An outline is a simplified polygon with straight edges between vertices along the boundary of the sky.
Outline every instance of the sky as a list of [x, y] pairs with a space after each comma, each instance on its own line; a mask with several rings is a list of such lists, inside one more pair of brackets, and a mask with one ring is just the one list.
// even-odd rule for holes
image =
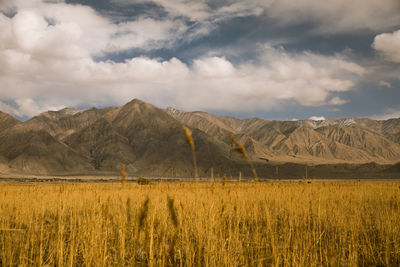
[[339, 0], [325, 1], [303, 0], [214, 0], [210, 1], [186, 0], [0, 0], [0, 110], [24, 120], [48, 110], [57, 110], [67, 107], [80, 108], [118, 106], [137, 98], [161, 108], [172, 107], [188, 111], [204, 111], [219, 115], [228, 115], [242, 118], [257, 117], [269, 120], [325, 119], [332, 118], [363, 117], [377, 119], [400, 118], [400, 0]]

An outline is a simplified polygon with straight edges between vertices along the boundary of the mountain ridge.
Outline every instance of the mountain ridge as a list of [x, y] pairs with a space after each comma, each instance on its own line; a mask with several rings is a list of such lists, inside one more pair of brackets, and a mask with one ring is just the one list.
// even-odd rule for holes
[[200, 111], [190, 112], [169, 108], [163, 110], [138, 99], [134, 99], [121, 107], [93, 108], [82, 110], [67, 108], [57, 111], [44, 112], [24, 122], [20, 122], [7, 113], [0, 112], [0, 176], [13, 173], [46, 175], [51, 174], [85, 174], [118, 173], [121, 165], [126, 164], [129, 175], [170, 176], [192, 177], [193, 173], [190, 148], [186, 145], [181, 126], [186, 125], [192, 130], [196, 148], [200, 176], [209, 176], [212, 167], [216, 174], [229, 173], [236, 175], [241, 170], [246, 174], [251, 172], [246, 161], [238, 155], [231, 152], [232, 146], [230, 134], [242, 142], [261, 176], [274, 177], [275, 166], [281, 166], [283, 173], [300, 176], [307, 164], [317, 174], [325, 175], [337, 173], [350, 175], [352, 171], [362, 176], [361, 172], [374, 174], [378, 172], [394, 174], [398, 168], [394, 167], [400, 160], [400, 119], [377, 121], [369, 119], [349, 118], [341, 119], [290, 121], [264, 120], [259, 118], [239, 119], [227, 116], [218, 116]]
[[[390, 134], [386, 131], [384, 126], [387, 121], [376, 121], [369, 119], [350, 118], [346, 119], [330, 119], [322, 121], [305, 120], [295, 121], [269, 121], [256, 118], [250, 119], [236, 119], [235, 123], [236, 127], [231, 129], [230, 133], [239, 135], [243, 139], [250, 138], [264, 146], [264, 156], [268, 155], [273, 159], [284, 162], [286, 161], [312, 163], [312, 162], [327, 163], [347, 162], [364, 163], [373, 161], [383, 163], [394, 163], [400, 159], [400, 144], [398, 139], [400, 119], [393, 119], [394, 124], [385, 127], [391, 130]], [[177, 111], [170, 108], [165, 111], [182, 122], [192, 127], [197, 127], [206, 132], [214, 135], [219, 132], [228, 131], [224, 122], [219, 120], [219, 116], [208, 114], [211, 119], [197, 112], [191, 112]], [[288, 160], [288, 156], [294, 158]]]

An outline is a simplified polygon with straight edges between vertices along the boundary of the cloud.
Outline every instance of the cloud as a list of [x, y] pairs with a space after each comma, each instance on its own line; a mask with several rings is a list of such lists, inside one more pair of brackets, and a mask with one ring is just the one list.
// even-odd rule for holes
[[[162, 107], [169, 105], [189, 110], [253, 111], [258, 110], [269, 110], [283, 103], [293, 103], [304, 106], [339, 105], [346, 101], [334, 95], [341, 92], [352, 90], [360, 77], [367, 72], [364, 68], [350, 61], [343, 55], [338, 54], [329, 56], [306, 52], [295, 53], [267, 44], [260, 46], [257, 52], [259, 59], [235, 64], [222, 56], [201, 56], [186, 64], [176, 57], [166, 60], [141, 56], [127, 59], [122, 62], [115, 62], [110, 60], [98, 61], [94, 59], [97, 55], [111, 51], [120, 51], [131, 47], [164, 46], [174, 42], [174, 35], [186, 31], [185, 26], [169, 19], [163, 22], [145, 18], [139, 18], [135, 21], [116, 24], [101, 16], [89, 7], [62, 3], [49, 3], [38, 2], [32, 6], [19, 7], [15, 16], [8, 17], [0, 13], [0, 91], [1, 108], [17, 116], [32, 116], [49, 109], [65, 107], [120, 105], [134, 98], [140, 98]], [[232, 10], [241, 8], [234, 5]]]
[[202, 76], [212, 78], [219, 78], [230, 77], [235, 76], [236, 72], [235, 67], [228, 61], [223, 57], [219, 57], [213, 56], [215, 57], [211, 57], [203, 59], [198, 59], [194, 60], [193, 67], [194, 72], [199, 75]]
[[389, 82], [381, 80], [380, 82], [379, 80], [379, 84], [381, 87], [392, 88], [392, 86]]
[[170, 0], [141, 0], [133, 2], [130, 0], [113, 0], [113, 2], [122, 5], [128, 5], [139, 2], [154, 3], [164, 8], [171, 18], [184, 17], [199, 23], [210, 22], [214, 23], [236, 17], [253, 16], [266, 16], [283, 25], [300, 24], [306, 22], [311, 22], [315, 25], [314, 32], [320, 34], [330, 34], [363, 30], [380, 31], [399, 25], [400, 21], [400, 2], [397, 0], [338, 0], [330, 1], [328, 5], [325, 1], [303, 0], [253, 0], [241, 1], [237, 0], [223, 1]]
[[17, 109], [13, 107], [12, 106], [2, 102], [1, 100], [0, 103], [0, 111], [1, 111], [11, 114], [19, 116], [20, 115]]
[[[112, 52], [118, 52], [133, 49], [149, 50], [168, 47], [181, 38], [186, 29], [186, 25], [182, 21], [166, 19], [156, 19], [141, 17], [133, 21], [127, 21], [119, 23], [115, 23], [108, 19], [102, 16], [90, 7], [82, 5], [73, 5], [55, 1], [51, 3], [36, 0], [34, 1], [16, 1], [11, 7], [16, 10], [17, 14], [11, 19], [0, 13], [0, 22], [3, 26], [7, 24], [7, 19], [11, 20], [17, 43], [25, 51], [33, 49], [41, 49], [47, 52], [48, 46], [63, 45], [59, 48], [59, 52], [80, 53], [84, 50], [92, 55], [100, 56]], [[5, 30], [0, 30], [0, 38], [7, 33]], [[75, 47], [66, 47], [72, 43]], [[65, 42], [57, 42], [58, 38]], [[3, 6], [3, 11], [7, 8]], [[54, 52], [53, 48], [50, 52]]]
[[[185, 25], [186, 27], [181, 36], [181, 41], [188, 43], [207, 35], [218, 28], [218, 23], [225, 22], [231, 19], [250, 16], [260, 16], [264, 11], [264, 4], [257, 1], [213, 1], [175, 0], [138, 0], [134, 1], [126, 0], [111, 0], [112, 3], [122, 6], [133, 6], [137, 4], [149, 3], [154, 4], [162, 8], [167, 14], [168, 19], [175, 22], [179, 22]], [[159, 14], [153, 14], [152, 17], [159, 17]]]
[[334, 97], [328, 101], [328, 104], [331, 105], [343, 105], [350, 102], [349, 100], [345, 100], [338, 97]]
[[317, 121], [322, 121], [327, 119], [323, 116], [312, 116], [308, 119], [310, 120]]
[[127, 6], [142, 3], [153, 3], [163, 8], [168, 13], [170, 17], [177, 18], [183, 17], [193, 22], [201, 22], [210, 21], [215, 22], [231, 18], [255, 15], [261, 15], [263, 12], [266, 5], [261, 1], [255, 0], [257, 1], [252, 0], [244, 2], [240, 1], [206, 1], [184, 0], [138, 0], [134, 1], [128, 0], [112, 0], [113, 4], [118, 4], [123, 6]]
[[366, 30], [378, 31], [399, 25], [400, 21], [400, 2], [397, 0], [354, 0], [350, 1], [344, 0], [339, 0], [329, 1], [329, 4], [323, 1], [303, 0], [291, 1], [293, 0], [272, 0], [267, 8], [267, 13], [275, 19], [286, 24], [296, 24], [307, 21], [315, 22], [316, 27], [315, 32], [324, 34], [328, 34]]
[[386, 120], [396, 118], [400, 118], [400, 110], [392, 109], [388, 109], [384, 114], [374, 115], [370, 117], [371, 119], [378, 120]]
[[379, 52], [384, 56], [386, 60], [398, 63], [400, 63], [400, 30], [390, 33], [383, 33], [376, 36], [375, 35], [374, 41], [372, 45], [373, 48]]
[[134, 48], [139, 48], [142, 50], [152, 50], [162, 48], [171, 48], [176, 41], [184, 34], [187, 28], [185, 24], [179, 21], [163, 20], [158, 21], [148, 18], [140, 18], [135, 21], [121, 23], [117, 25], [116, 29], [106, 45], [105, 52], [115, 52], [127, 50]]
[[10, 105], [0, 101], [0, 110], [20, 117], [30, 116], [32, 114], [38, 114], [44, 111], [53, 110], [59, 110], [63, 108], [65, 108], [65, 106], [54, 106], [48, 105], [38, 106], [38, 105], [33, 99], [25, 98], [27, 99], [20, 98], [22, 99], [17, 99], [15, 102], [15, 106]]

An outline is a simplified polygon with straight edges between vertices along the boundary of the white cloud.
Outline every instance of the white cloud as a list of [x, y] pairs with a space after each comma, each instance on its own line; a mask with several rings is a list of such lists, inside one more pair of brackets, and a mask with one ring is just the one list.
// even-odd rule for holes
[[[268, 1], [249, 0], [245, 2], [241, 1], [222, 1], [218, 2], [189, 0], [137, 0], [133, 3], [154, 3], [164, 8], [171, 18], [184, 17], [193, 22], [199, 22], [212, 21], [214, 22], [229, 19], [227, 18], [240, 17], [254, 15], [260, 15], [268, 4]], [[112, 0], [113, 3], [121, 5], [130, 5], [134, 2], [130, 0]], [[211, 8], [209, 4], [214, 5]]]
[[78, 45], [77, 42], [81, 39], [82, 33], [81, 29], [76, 24], [68, 23], [61, 23], [53, 26], [49, 26], [44, 17], [32, 11], [25, 10], [19, 12], [12, 20], [12, 24], [14, 36], [15, 46], [13, 47], [26, 54], [34, 55], [43, 59], [51, 57], [62, 58], [68, 57], [73, 58], [78, 58], [85, 56], [86, 50]]
[[[186, 17], [192, 21], [201, 22], [213, 22], [213, 23], [235, 17], [267, 14], [277, 22], [285, 25], [290, 24], [296, 24], [304, 22], [314, 22], [316, 26], [315, 32], [321, 34], [327, 34], [365, 30], [380, 31], [400, 24], [400, 2], [397, 0], [333, 0], [326, 4], [326, 1], [304, 0], [252, 0], [242, 1], [238, 0], [222, 1], [172, 0], [138, 0], [137, 2], [152, 2], [161, 6], [168, 12], [171, 17]], [[131, 0], [113, 0], [113, 2], [125, 5], [133, 4]], [[212, 9], [209, 4], [213, 5]]]
[[372, 45], [373, 48], [379, 52], [389, 61], [400, 63], [400, 30], [390, 33], [383, 33], [376, 36]]
[[343, 105], [350, 102], [348, 101], [350, 100], [345, 100], [338, 97], [334, 97], [328, 101], [328, 104], [331, 105]]
[[316, 30], [319, 33], [327, 33], [350, 32], [356, 30], [366, 29], [375, 31], [384, 29], [399, 25], [400, 21], [400, 2], [397, 0], [336, 0], [327, 2], [325, 1], [303, 0], [291, 1], [293, 0], [272, 0], [270, 5], [267, 9], [268, 14], [277, 20], [286, 23], [298, 23], [302, 21], [314, 21], [318, 26]]
[[[200, 109], [234, 111], [269, 110], [283, 101], [296, 102], [303, 106], [336, 105], [342, 104], [346, 101], [334, 96], [335, 92], [350, 91], [361, 75], [366, 73], [364, 68], [347, 60], [343, 55], [325, 56], [309, 52], [299, 53], [290, 53], [281, 48], [275, 48], [267, 44], [258, 49], [259, 58], [257, 62], [246, 62], [239, 64], [234, 64], [225, 58], [216, 56], [200, 57], [187, 64], [176, 58], [166, 60], [143, 57], [135, 57], [119, 63], [111, 61], [95, 61], [93, 57], [108, 50], [117, 51], [131, 47], [140, 47], [144, 49], [148, 46], [167, 45], [174, 41], [175, 35], [186, 30], [179, 22], [168, 20], [164, 22], [141, 18], [135, 21], [119, 24], [115, 24], [102, 17], [89, 7], [62, 3], [50, 4], [36, 2], [36, 5], [19, 7], [18, 13], [10, 19], [0, 13], [0, 100], [3, 101], [0, 108], [19, 116], [31, 116], [48, 109], [69, 106], [94, 105], [120, 105], [135, 97], [143, 99], [162, 107], [169, 105], [189, 110]], [[243, 8], [235, 6], [231, 10]], [[12, 101], [14, 106], [6, 105]]]
[[193, 66], [194, 72], [201, 76], [212, 78], [217, 78], [230, 77], [235, 76], [236, 72], [236, 71], [233, 65], [228, 61], [224, 58], [218, 57], [208, 57], [210, 58], [206, 58], [194, 60]]
[[48, 105], [38, 106], [38, 105], [33, 99], [25, 98], [27, 99], [20, 98], [22, 99], [17, 99], [15, 102], [16, 107], [13, 106], [2, 102], [1, 100], [0, 103], [0, 110], [20, 117], [29, 116], [33, 114], [38, 114], [44, 111], [53, 110], [59, 110], [63, 108], [65, 108], [65, 106], [54, 106]]
[[[122, 51], [135, 48], [147, 50], [170, 46], [180, 39], [186, 30], [186, 26], [183, 21], [167, 19], [159, 20], [148, 18], [142, 18], [117, 24], [102, 16], [90, 7], [81, 5], [74, 5], [63, 3], [48, 3], [38, 0], [33, 1], [17, 1], [11, 5], [18, 12], [11, 20], [17, 43], [23, 50], [40, 49], [44, 51], [48, 51], [48, 46], [55, 46], [55, 41], [59, 46], [59, 52], [76, 53], [81, 53], [83, 49], [92, 55], [101, 55], [105, 53]], [[0, 13], [0, 22], [3, 26], [10, 19]], [[0, 38], [4, 35], [10, 33], [9, 29], [0, 29]], [[75, 47], [66, 48], [72, 43]], [[50, 52], [55, 52], [53, 47]], [[3, 6], [3, 11], [7, 8]], [[64, 42], [58, 41], [60, 38]]]
[[[112, 2], [123, 6], [127, 5], [128, 6], [134, 3], [153, 3], [163, 8], [167, 12], [169, 19], [173, 21], [190, 22], [190, 26], [185, 29], [183, 40], [187, 42], [190, 42], [208, 34], [217, 28], [219, 22], [225, 21], [234, 18], [249, 16], [258, 16], [262, 14], [264, 10], [265, 4], [261, 2], [251, 0], [246, 2], [240, 1], [213, 2], [190, 0], [137, 0], [133, 2], [130, 0], [111, 0]], [[210, 3], [215, 6], [210, 7]]]
[[111, 52], [125, 50], [132, 48], [140, 48], [143, 50], [148, 50], [171, 47], [177, 39], [184, 34], [187, 28], [182, 22], [169, 20], [159, 21], [148, 18], [140, 18], [139, 20], [124, 23], [120, 23], [106, 46], [105, 52]]
[[2, 102], [1, 100], [0, 103], [0, 111], [1, 111], [12, 114], [19, 116], [19, 114], [18, 110], [10, 105], [7, 104]]
[[317, 121], [322, 121], [327, 119], [323, 116], [312, 116], [308, 119], [310, 120]]
[[392, 86], [389, 82], [381, 80], [380, 82], [379, 80], [379, 84], [381, 87], [392, 88]]
[[394, 118], [400, 118], [400, 110], [392, 109], [388, 109], [384, 114], [374, 115], [370, 117], [371, 119], [378, 120], [386, 120]]

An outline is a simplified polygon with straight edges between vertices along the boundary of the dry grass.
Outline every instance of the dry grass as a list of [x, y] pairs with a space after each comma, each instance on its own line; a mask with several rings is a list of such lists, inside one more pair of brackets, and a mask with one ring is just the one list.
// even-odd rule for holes
[[162, 183], [143, 186], [135, 183], [118, 184], [0, 184], [0, 266], [128, 266], [136, 265], [231, 266], [270, 266], [400, 266], [400, 183], [342, 182], [298, 184], [272, 183], [227, 183], [224, 187], [219, 183]]

